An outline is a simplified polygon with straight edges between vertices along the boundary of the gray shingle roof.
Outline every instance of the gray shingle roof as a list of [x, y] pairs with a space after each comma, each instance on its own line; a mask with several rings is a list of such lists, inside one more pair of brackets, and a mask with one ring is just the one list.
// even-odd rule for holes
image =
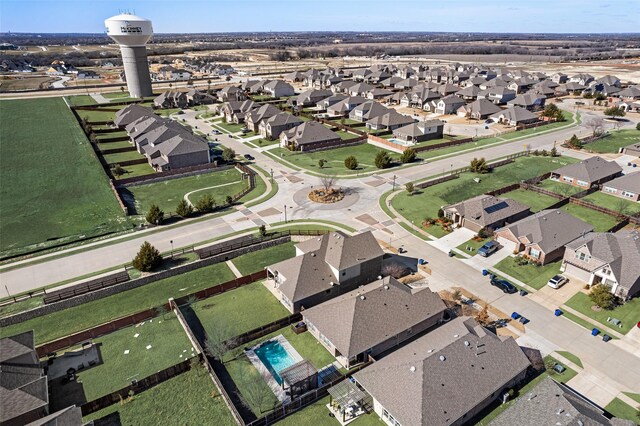
[[501, 108], [493, 103], [486, 99], [478, 99], [462, 107], [468, 112], [475, 115], [486, 116], [492, 114], [501, 112]]
[[447, 307], [438, 295], [429, 289], [414, 290], [391, 277], [387, 277], [304, 311], [302, 315], [330, 340], [340, 353], [349, 358], [353, 357], [403, 332], [429, 318], [440, 317]]
[[354, 374], [355, 380], [404, 426], [435, 426], [451, 424], [494, 394], [498, 393], [505, 385], [529, 367], [529, 361], [514, 339], [499, 337], [480, 326], [473, 318], [459, 317], [443, 325], [358, 372]]
[[473, 221], [483, 226], [488, 226], [500, 221], [505, 220], [515, 215], [530, 210], [529, 206], [508, 198], [502, 199], [489, 195], [480, 195], [456, 204], [444, 207], [444, 210], [455, 210], [462, 216]]
[[19, 334], [0, 339], [0, 362], [10, 362], [11, 359], [30, 353], [35, 349], [33, 329]]
[[266, 120], [267, 123], [273, 126], [279, 126], [288, 124], [303, 123], [303, 121], [297, 117], [285, 112], [280, 113], [275, 115]]
[[519, 122], [533, 120], [538, 118], [538, 116], [530, 111], [524, 108], [517, 106], [512, 106], [508, 108], [495, 113], [490, 116], [490, 118], [500, 119], [502, 117], [507, 120], [511, 122]]
[[298, 145], [302, 145], [324, 141], [329, 141], [337, 139], [341, 139], [339, 135], [320, 123], [312, 121], [307, 121], [291, 129], [284, 132], [289, 142], [294, 142]]
[[603, 186], [631, 192], [638, 194], [640, 193], [640, 171], [634, 173], [630, 173], [605, 183]]
[[607, 161], [599, 156], [595, 156], [576, 163], [567, 165], [553, 171], [553, 173], [563, 176], [568, 176], [573, 178], [591, 183], [610, 176], [620, 173], [623, 169], [614, 161]]

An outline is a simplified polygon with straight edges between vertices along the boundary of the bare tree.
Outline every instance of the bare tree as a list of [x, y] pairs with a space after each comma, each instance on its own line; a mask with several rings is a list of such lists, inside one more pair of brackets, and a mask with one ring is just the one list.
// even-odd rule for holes
[[327, 192], [328, 192], [336, 182], [336, 177], [333, 175], [324, 175], [321, 179], [321, 183], [326, 193]]
[[613, 203], [612, 208], [616, 212], [621, 215], [626, 215], [628, 211], [629, 207], [627, 200], [622, 199], [618, 199]]
[[397, 262], [393, 262], [388, 264], [384, 266], [382, 270], [382, 274], [386, 276], [390, 276], [396, 279], [400, 278], [406, 274], [406, 270], [407, 268], [403, 265]]
[[[251, 410], [259, 410], [260, 414], [267, 410], [263, 406], [271, 400], [272, 391], [263, 380], [257, 380], [256, 378], [248, 377], [246, 373], [249, 369], [243, 362], [238, 369], [237, 374], [238, 382], [243, 383], [242, 392], [237, 392], [242, 404]], [[248, 358], [244, 357], [242, 360], [245, 362], [249, 362]]]
[[477, 313], [475, 317], [476, 321], [481, 325], [483, 326], [487, 326], [490, 322], [490, 320], [487, 306], [488, 305], [484, 304], [482, 310]]
[[236, 346], [236, 338], [228, 338], [228, 336], [232, 334], [227, 326], [218, 326], [209, 332], [208, 331], [204, 344], [204, 349], [206, 354], [223, 363], [224, 363], [224, 355], [230, 350]]
[[600, 117], [595, 117], [584, 123], [586, 127], [592, 131], [592, 135], [594, 136], [598, 136], [602, 134], [604, 130], [604, 119]]

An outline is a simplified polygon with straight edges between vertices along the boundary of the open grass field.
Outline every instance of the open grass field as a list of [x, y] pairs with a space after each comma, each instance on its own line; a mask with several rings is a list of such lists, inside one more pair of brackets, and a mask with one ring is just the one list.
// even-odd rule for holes
[[[367, 143], [362, 144], [307, 153], [295, 152], [290, 151], [284, 148], [276, 148], [265, 152], [272, 154], [276, 158], [282, 158], [297, 167], [321, 174], [355, 175], [359, 173], [368, 172], [379, 170], [375, 166], [374, 160], [377, 153], [384, 149], [373, 146]], [[344, 165], [344, 159], [351, 155], [355, 156], [359, 163], [358, 170], [349, 170]], [[327, 162], [321, 170], [317, 164], [319, 159], [323, 159]], [[399, 155], [387, 150], [394, 161], [398, 161]]]
[[522, 203], [531, 207], [531, 211], [535, 213], [545, 209], [554, 204], [559, 200], [553, 197], [524, 189], [518, 189], [505, 193], [499, 196], [501, 198], [509, 198]]
[[629, 215], [633, 215], [640, 212], [640, 202], [635, 202], [611, 195], [598, 191], [584, 197], [583, 200], [590, 202], [598, 206]]
[[603, 138], [584, 146], [584, 150], [600, 153], [618, 153], [620, 149], [635, 143], [640, 142], [640, 131], [633, 129], [628, 130], [621, 130], [613, 132]]
[[[591, 300], [588, 295], [582, 292], [578, 292], [564, 304], [602, 324], [611, 328], [616, 329], [621, 333], [625, 334], [631, 330], [640, 320], [640, 298], [634, 298], [622, 305], [610, 310], [605, 310], [595, 311], [591, 308], [594, 304]], [[606, 320], [610, 317], [620, 319], [622, 327], [618, 328]]]
[[[145, 426], [155, 426], [160, 424], [173, 425], [192, 425], [201, 424], [203, 419], [215, 419], [215, 426], [236, 426], [235, 422], [224, 402], [216, 390], [214, 395], [215, 386], [203, 367], [197, 367], [141, 393], [134, 396], [133, 400], [121, 404], [115, 404], [83, 418], [85, 422], [102, 418], [109, 415], [114, 418], [114, 424]], [[96, 425], [103, 424], [96, 421]]]
[[131, 314], [166, 303], [169, 297], [178, 297], [228, 281], [235, 277], [226, 264], [220, 263], [161, 280], [108, 297], [90, 302], [0, 329], [0, 336], [4, 337], [33, 329], [35, 334], [35, 340], [38, 345], [109, 321], [113, 319]]
[[[462, 173], [459, 178], [418, 191], [411, 196], [405, 191], [398, 193], [392, 200], [392, 206], [402, 215], [416, 226], [420, 226], [429, 233], [438, 238], [444, 234], [439, 226], [423, 227], [422, 223], [426, 217], [436, 218], [438, 209], [444, 206], [459, 202], [464, 200], [504, 186], [537, 176], [566, 164], [577, 161], [567, 157], [552, 158], [548, 157], [520, 157], [513, 163], [497, 168], [491, 173], [480, 175], [470, 172]], [[473, 178], [480, 178], [480, 183], [474, 183]]]
[[0, 105], [0, 180], [2, 184], [0, 188], [0, 256], [15, 255], [57, 244], [67, 243], [85, 238], [129, 229], [131, 225], [120, 209], [106, 177], [89, 143], [79, 125], [60, 97], [43, 99], [2, 101]]
[[561, 260], [549, 263], [543, 266], [539, 266], [531, 264], [525, 265], [518, 265], [516, 262], [516, 257], [509, 256], [498, 263], [494, 267], [498, 270], [507, 274], [538, 290], [544, 287], [550, 278], [560, 273]]
[[289, 242], [284, 244], [278, 245], [254, 252], [245, 254], [232, 260], [232, 262], [241, 273], [243, 275], [248, 275], [262, 270], [268, 266], [295, 256], [295, 246], [294, 242]]
[[[140, 379], [178, 363], [194, 355], [191, 344], [175, 315], [171, 313], [164, 316], [160, 316], [136, 325], [110, 333], [93, 340], [94, 344], [99, 345], [102, 363], [79, 372], [78, 376], [83, 385], [86, 398], [89, 401], [110, 393], [129, 385], [133, 378]], [[151, 348], [147, 349], [150, 344]]]
[[211, 172], [198, 175], [174, 179], [161, 182], [129, 187], [121, 190], [122, 197], [126, 204], [134, 207], [137, 214], [146, 214], [152, 204], [156, 204], [166, 213], [174, 211], [182, 198], [186, 196], [189, 201], [194, 204], [201, 197], [206, 194], [211, 194], [218, 204], [223, 204], [227, 195], [233, 195], [241, 191], [247, 184], [242, 178], [240, 172], [234, 168], [226, 170]]
[[606, 232], [615, 225], [619, 221], [614, 217], [579, 205], [571, 204], [567, 204], [560, 209], [590, 224], [594, 227], [594, 232]]

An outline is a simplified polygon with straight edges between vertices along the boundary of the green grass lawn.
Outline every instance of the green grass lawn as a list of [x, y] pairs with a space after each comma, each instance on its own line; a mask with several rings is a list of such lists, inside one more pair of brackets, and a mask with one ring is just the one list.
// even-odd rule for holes
[[525, 190], [520, 188], [503, 194], [498, 197], [503, 198], [509, 198], [529, 206], [531, 207], [531, 211], [535, 213], [545, 209], [554, 204], [559, 200], [550, 196], [532, 191]]
[[15, 255], [57, 244], [69, 243], [79, 239], [128, 229], [132, 226], [120, 208], [99, 162], [78, 123], [61, 98], [1, 101], [0, 106], [0, 189], [0, 256]]
[[157, 172], [152, 168], [150, 164], [146, 163], [142, 164], [137, 164], [133, 165], [123, 166], [122, 167], [126, 172], [122, 175], [115, 179], [124, 179], [134, 177], [150, 175]]
[[105, 160], [108, 164], [115, 164], [127, 161], [143, 159], [147, 159], [142, 155], [134, 150], [135, 151], [130, 151], [112, 154], [103, 155]]
[[233, 195], [241, 191], [248, 184], [241, 180], [241, 174], [236, 168], [218, 171], [143, 185], [134, 186], [121, 190], [122, 197], [126, 204], [134, 207], [138, 214], [146, 214], [152, 204], [156, 204], [167, 214], [174, 211], [180, 201], [185, 195], [191, 193], [188, 197], [193, 204], [201, 197], [207, 193], [212, 195], [218, 204], [224, 204], [227, 195]]
[[640, 403], [640, 394], [628, 392], [623, 392], [626, 396], [632, 399], [638, 403], [639, 405]]
[[574, 204], [568, 204], [560, 208], [563, 210], [581, 220], [592, 225], [594, 228], [594, 232], [606, 232], [618, 222], [618, 219], [612, 216], [581, 206]]
[[181, 111], [183, 110], [180, 108], [170, 108], [168, 109], [160, 109], [154, 110], [155, 113], [160, 116], [164, 117], [168, 117]]
[[457, 249], [471, 256], [475, 255], [478, 249], [484, 245], [484, 244], [492, 239], [487, 238], [486, 239], [482, 239], [478, 241], [471, 239], [464, 243], [459, 245]]
[[[602, 310], [597, 312], [592, 309], [593, 303], [587, 294], [579, 292], [570, 299], [564, 304], [608, 327], [618, 331], [623, 334], [629, 332], [640, 320], [640, 298], [634, 298], [622, 305], [610, 310]], [[620, 319], [622, 327], [620, 328], [606, 321], [608, 317]]]
[[[79, 380], [83, 383], [85, 395], [88, 401], [92, 400], [120, 389], [130, 384], [132, 378], [141, 379], [160, 370], [167, 368], [192, 356], [192, 346], [175, 315], [171, 313], [146, 321], [140, 325], [130, 327], [116, 331], [93, 340], [99, 347], [102, 363], [78, 373]], [[146, 349], [147, 345], [151, 345], [151, 349]], [[123, 353], [129, 349], [129, 354]]]
[[556, 351], [557, 353], [572, 362], [576, 365], [582, 368], [583, 368], [583, 365], [579, 357], [569, 352], [565, 351]]
[[[131, 148], [132, 146], [130, 142], [126, 140], [122, 141], [110, 142], [103, 143], [105, 142], [98, 142], [98, 147], [101, 152], [107, 150], [125, 148]], [[110, 155], [112, 154], [108, 154], [106, 155]]]
[[282, 244], [254, 252], [245, 254], [232, 260], [233, 263], [243, 276], [263, 270], [265, 267], [290, 258], [295, 257], [295, 246], [294, 242], [287, 242], [289, 243]]
[[[423, 227], [422, 222], [427, 217], [436, 218], [438, 210], [443, 206], [452, 204], [519, 181], [537, 176], [566, 164], [578, 161], [567, 157], [554, 158], [546, 157], [531, 157], [519, 157], [514, 163], [497, 168], [491, 173], [480, 175], [469, 172], [462, 173], [459, 178], [418, 191], [414, 195], [410, 195], [405, 191], [401, 192], [392, 199], [392, 206], [407, 219], [436, 237], [441, 237], [444, 233], [439, 226], [435, 225], [428, 228]], [[480, 183], [474, 183], [473, 178], [480, 178]]]
[[158, 281], [108, 297], [53, 313], [0, 329], [0, 336], [4, 337], [33, 329], [35, 333], [35, 340], [38, 345], [109, 321], [116, 318], [131, 314], [163, 304], [171, 297], [178, 297], [231, 280], [234, 276], [230, 269], [224, 263], [220, 263]]
[[254, 283], [229, 291], [217, 296], [199, 301], [193, 304], [192, 308], [202, 323], [208, 335], [219, 337], [221, 332], [225, 339], [230, 338], [289, 315], [291, 315], [284, 307], [264, 286], [261, 281]]
[[[298, 167], [317, 173], [324, 174], [355, 175], [359, 173], [368, 172], [379, 170], [375, 166], [374, 158], [382, 149], [366, 143], [362, 144], [320, 151], [306, 153], [294, 152], [284, 148], [277, 148], [267, 151], [276, 158], [282, 158]], [[355, 156], [359, 163], [358, 170], [348, 170], [344, 165], [344, 159], [351, 155]], [[323, 159], [327, 162], [321, 170], [317, 164], [319, 159]], [[400, 155], [388, 151], [393, 159], [397, 161]]]
[[70, 96], [66, 97], [70, 105], [75, 106], [85, 106], [96, 105], [97, 103], [91, 96], [87, 95], [78, 95], [74, 96]]
[[236, 133], [240, 131], [241, 129], [245, 127], [244, 123], [239, 124], [233, 123], [227, 123], [222, 120], [223, 121], [213, 123], [214, 125], [219, 127], [228, 132], [229, 133]]
[[563, 311], [563, 312], [562, 316], [566, 317], [569, 320], [581, 326], [590, 331], [594, 328], [594, 325], [578, 316], [570, 312]]
[[[313, 426], [322, 425], [329, 422], [329, 411], [327, 407], [331, 398], [327, 396], [310, 405], [290, 416], [276, 423], [277, 426]], [[355, 420], [349, 423], [349, 425], [358, 426], [382, 426], [386, 425], [373, 410], [371, 413], [360, 416]]]
[[123, 108], [122, 106], [111, 106], [107, 107], [105, 106], [101, 106], [101, 109], [105, 109], [108, 111], [100, 111], [86, 110], [78, 111], [79, 118], [87, 118], [89, 122], [106, 121], [112, 121], [115, 117], [115, 113], [119, 110]]
[[640, 212], [640, 202], [635, 202], [611, 195], [598, 191], [584, 197], [582, 200], [595, 204], [595, 205], [628, 215], [633, 215]]
[[635, 408], [627, 404], [621, 400], [616, 398], [608, 404], [604, 409], [616, 417], [632, 421], [637, 424], [640, 420], [637, 413], [640, 408], [636, 407]]
[[334, 133], [336, 133], [340, 136], [342, 140], [348, 140], [353, 139], [359, 137], [357, 134], [355, 134], [340, 130], [339, 130]]
[[560, 273], [561, 260], [549, 263], [543, 266], [539, 266], [531, 264], [521, 266], [516, 263], [516, 257], [509, 256], [495, 265], [496, 269], [505, 273], [521, 281], [538, 290], [544, 287], [550, 278]]
[[[99, 144], [103, 139], [108, 139], [118, 137], [127, 137], [128, 139], [128, 134], [124, 131], [118, 131], [116, 132], [100, 133], [96, 133], [96, 138]], [[97, 126], [95, 127], [102, 128], [110, 128], [106, 125], [102, 126]], [[108, 142], [104, 144], [106, 145], [110, 145], [113, 143], [118, 143], [116, 142], [112, 142], [110, 143]], [[127, 142], [129, 146], [133, 146], [128, 140], [124, 141]]]
[[256, 145], [260, 147], [262, 147], [279, 144], [279, 140], [269, 140], [261, 138], [259, 139], [251, 140], [250, 143]]
[[[215, 419], [216, 426], [235, 426], [236, 424], [222, 398], [218, 393], [212, 381], [203, 367], [198, 367], [173, 378], [152, 388], [134, 396], [133, 400], [120, 404], [115, 404], [83, 418], [85, 422], [101, 418], [114, 413], [119, 419], [120, 425], [155, 426], [160, 424], [171, 425], [192, 425], [201, 424], [204, 419]], [[214, 391], [216, 396], [212, 396]]]
[[633, 129], [623, 130], [615, 131], [603, 138], [594, 142], [584, 145], [584, 150], [600, 153], [618, 153], [621, 148], [640, 142], [640, 131]]
[[584, 190], [584, 188], [579, 188], [579, 187], [567, 184], [549, 179], [545, 179], [537, 185], [542, 188], [560, 195], [567, 197], [571, 196], [575, 194]]
[[[547, 374], [548, 374], [557, 381], [561, 383], [566, 383], [577, 375], [578, 373], [574, 370], [570, 368], [551, 356], [545, 356], [544, 360], [547, 367]], [[567, 369], [562, 373], [558, 373], [550, 368], [549, 369], [550, 364], [551, 366], [555, 363], [561, 364]]]

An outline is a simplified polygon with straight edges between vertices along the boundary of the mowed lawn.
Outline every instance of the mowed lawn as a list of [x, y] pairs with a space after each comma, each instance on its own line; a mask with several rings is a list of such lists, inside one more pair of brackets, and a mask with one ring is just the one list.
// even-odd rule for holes
[[[597, 321], [604, 325], [617, 330], [624, 334], [630, 331], [640, 320], [640, 298], [635, 298], [611, 310], [605, 310], [595, 311], [591, 308], [594, 304], [588, 295], [582, 292], [578, 292], [564, 304]], [[622, 327], [618, 329], [616, 326], [606, 321], [609, 317], [619, 319]]]
[[30, 330], [34, 330], [36, 344], [41, 344], [115, 319], [161, 305], [167, 302], [170, 297], [177, 298], [230, 280], [235, 277], [226, 264], [220, 263], [161, 280], [107, 297], [6, 327], [0, 328], [0, 336], [4, 337]]
[[538, 290], [544, 287], [550, 278], [557, 274], [560, 274], [561, 260], [549, 263], [543, 266], [533, 265], [535, 264], [520, 265], [516, 263], [516, 257], [509, 256], [495, 265], [496, 269], [512, 277], [521, 281]]
[[[358, 173], [368, 172], [379, 170], [375, 166], [375, 157], [379, 151], [384, 151], [388, 152], [394, 161], [399, 161], [399, 154], [376, 147], [367, 143], [362, 144], [307, 153], [299, 152], [292, 152], [285, 148], [276, 148], [265, 152], [272, 154], [277, 158], [282, 158], [295, 166], [321, 174], [354, 175]], [[350, 156], [355, 156], [359, 164], [358, 170], [350, 170], [345, 167], [344, 160]], [[322, 169], [318, 165], [319, 159], [324, 159], [326, 163]]]
[[188, 200], [194, 204], [201, 197], [206, 194], [212, 195], [218, 204], [224, 204], [227, 195], [233, 195], [244, 189], [247, 183], [242, 180], [240, 172], [234, 168], [226, 170], [211, 172], [198, 175], [168, 180], [161, 182], [129, 187], [120, 191], [127, 205], [134, 207], [137, 214], [146, 214], [152, 204], [156, 204], [166, 213], [174, 211], [182, 198], [189, 193]]
[[[611, 195], [598, 191], [584, 197], [583, 200], [594, 204], [601, 207], [628, 215], [633, 215], [640, 212], [640, 202], [636, 202]], [[640, 179], [640, 174], [637, 178]]]
[[507, 198], [515, 200], [531, 207], [531, 211], [535, 213], [545, 209], [559, 201], [559, 200], [553, 197], [532, 191], [525, 190], [520, 188], [503, 194], [498, 197], [503, 198]]
[[282, 244], [264, 249], [254, 252], [245, 254], [234, 259], [232, 259], [232, 262], [243, 276], [258, 272], [262, 270], [266, 267], [295, 256], [295, 242], [287, 242], [289, 243]]
[[632, 129], [628, 130], [621, 130], [613, 132], [601, 139], [585, 145], [584, 149], [598, 153], [618, 153], [621, 148], [640, 142], [640, 131]]
[[[141, 393], [135, 395], [133, 399], [122, 404], [115, 404], [83, 418], [85, 422], [102, 418], [109, 416], [114, 419], [114, 424], [145, 426], [155, 426], [160, 424], [171, 425], [192, 425], [201, 424], [204, 419], [215, 419], [215, 426], [236, 426], [232, 416], [207, 373], [203, 367], [198, 367], [173, 378]], [[115, 419], [120, 419], [117, 424]]]
[[[538, 176], [547, 172], [577, 161], [571, 158], [565, 157], [552, 158], [548, 157], [530, 157], [519, 157], [515, 162], [495, 169], [492, 173], [480, 174], [469, 172], [462, 173], [459, 178], [432, 186], [410, 195], [405, 191], [398, 193], [392, 200], [392, 206], [403, 216], [407, 219], [436, 237], [440, 237], [445, 234], [437, 224], [427, 228], [421, 225], [425, 218], [436, 218], [438, 210], [443, 206], [453, 204], [496, 189], [531, 178]], [[479, 178], [480, 182], [476, 183], [473, 178]]]
[[568, 204], [560, 208], [563, 210], [577, 218], [592, 225], [594, 229], [594, 232], [606, 232], [614, 226], [619, 221], [616, 217], [606, 214], [581, 206], [574, 204]]
[[44, 99], [1, 101], [0, 106], [0, 183], [0, 254], [4, 256], [24, 253], [34, 249], [127, 229], [131, 226], [120, 208], [97, 158], [79, 125], [61, 97]]

